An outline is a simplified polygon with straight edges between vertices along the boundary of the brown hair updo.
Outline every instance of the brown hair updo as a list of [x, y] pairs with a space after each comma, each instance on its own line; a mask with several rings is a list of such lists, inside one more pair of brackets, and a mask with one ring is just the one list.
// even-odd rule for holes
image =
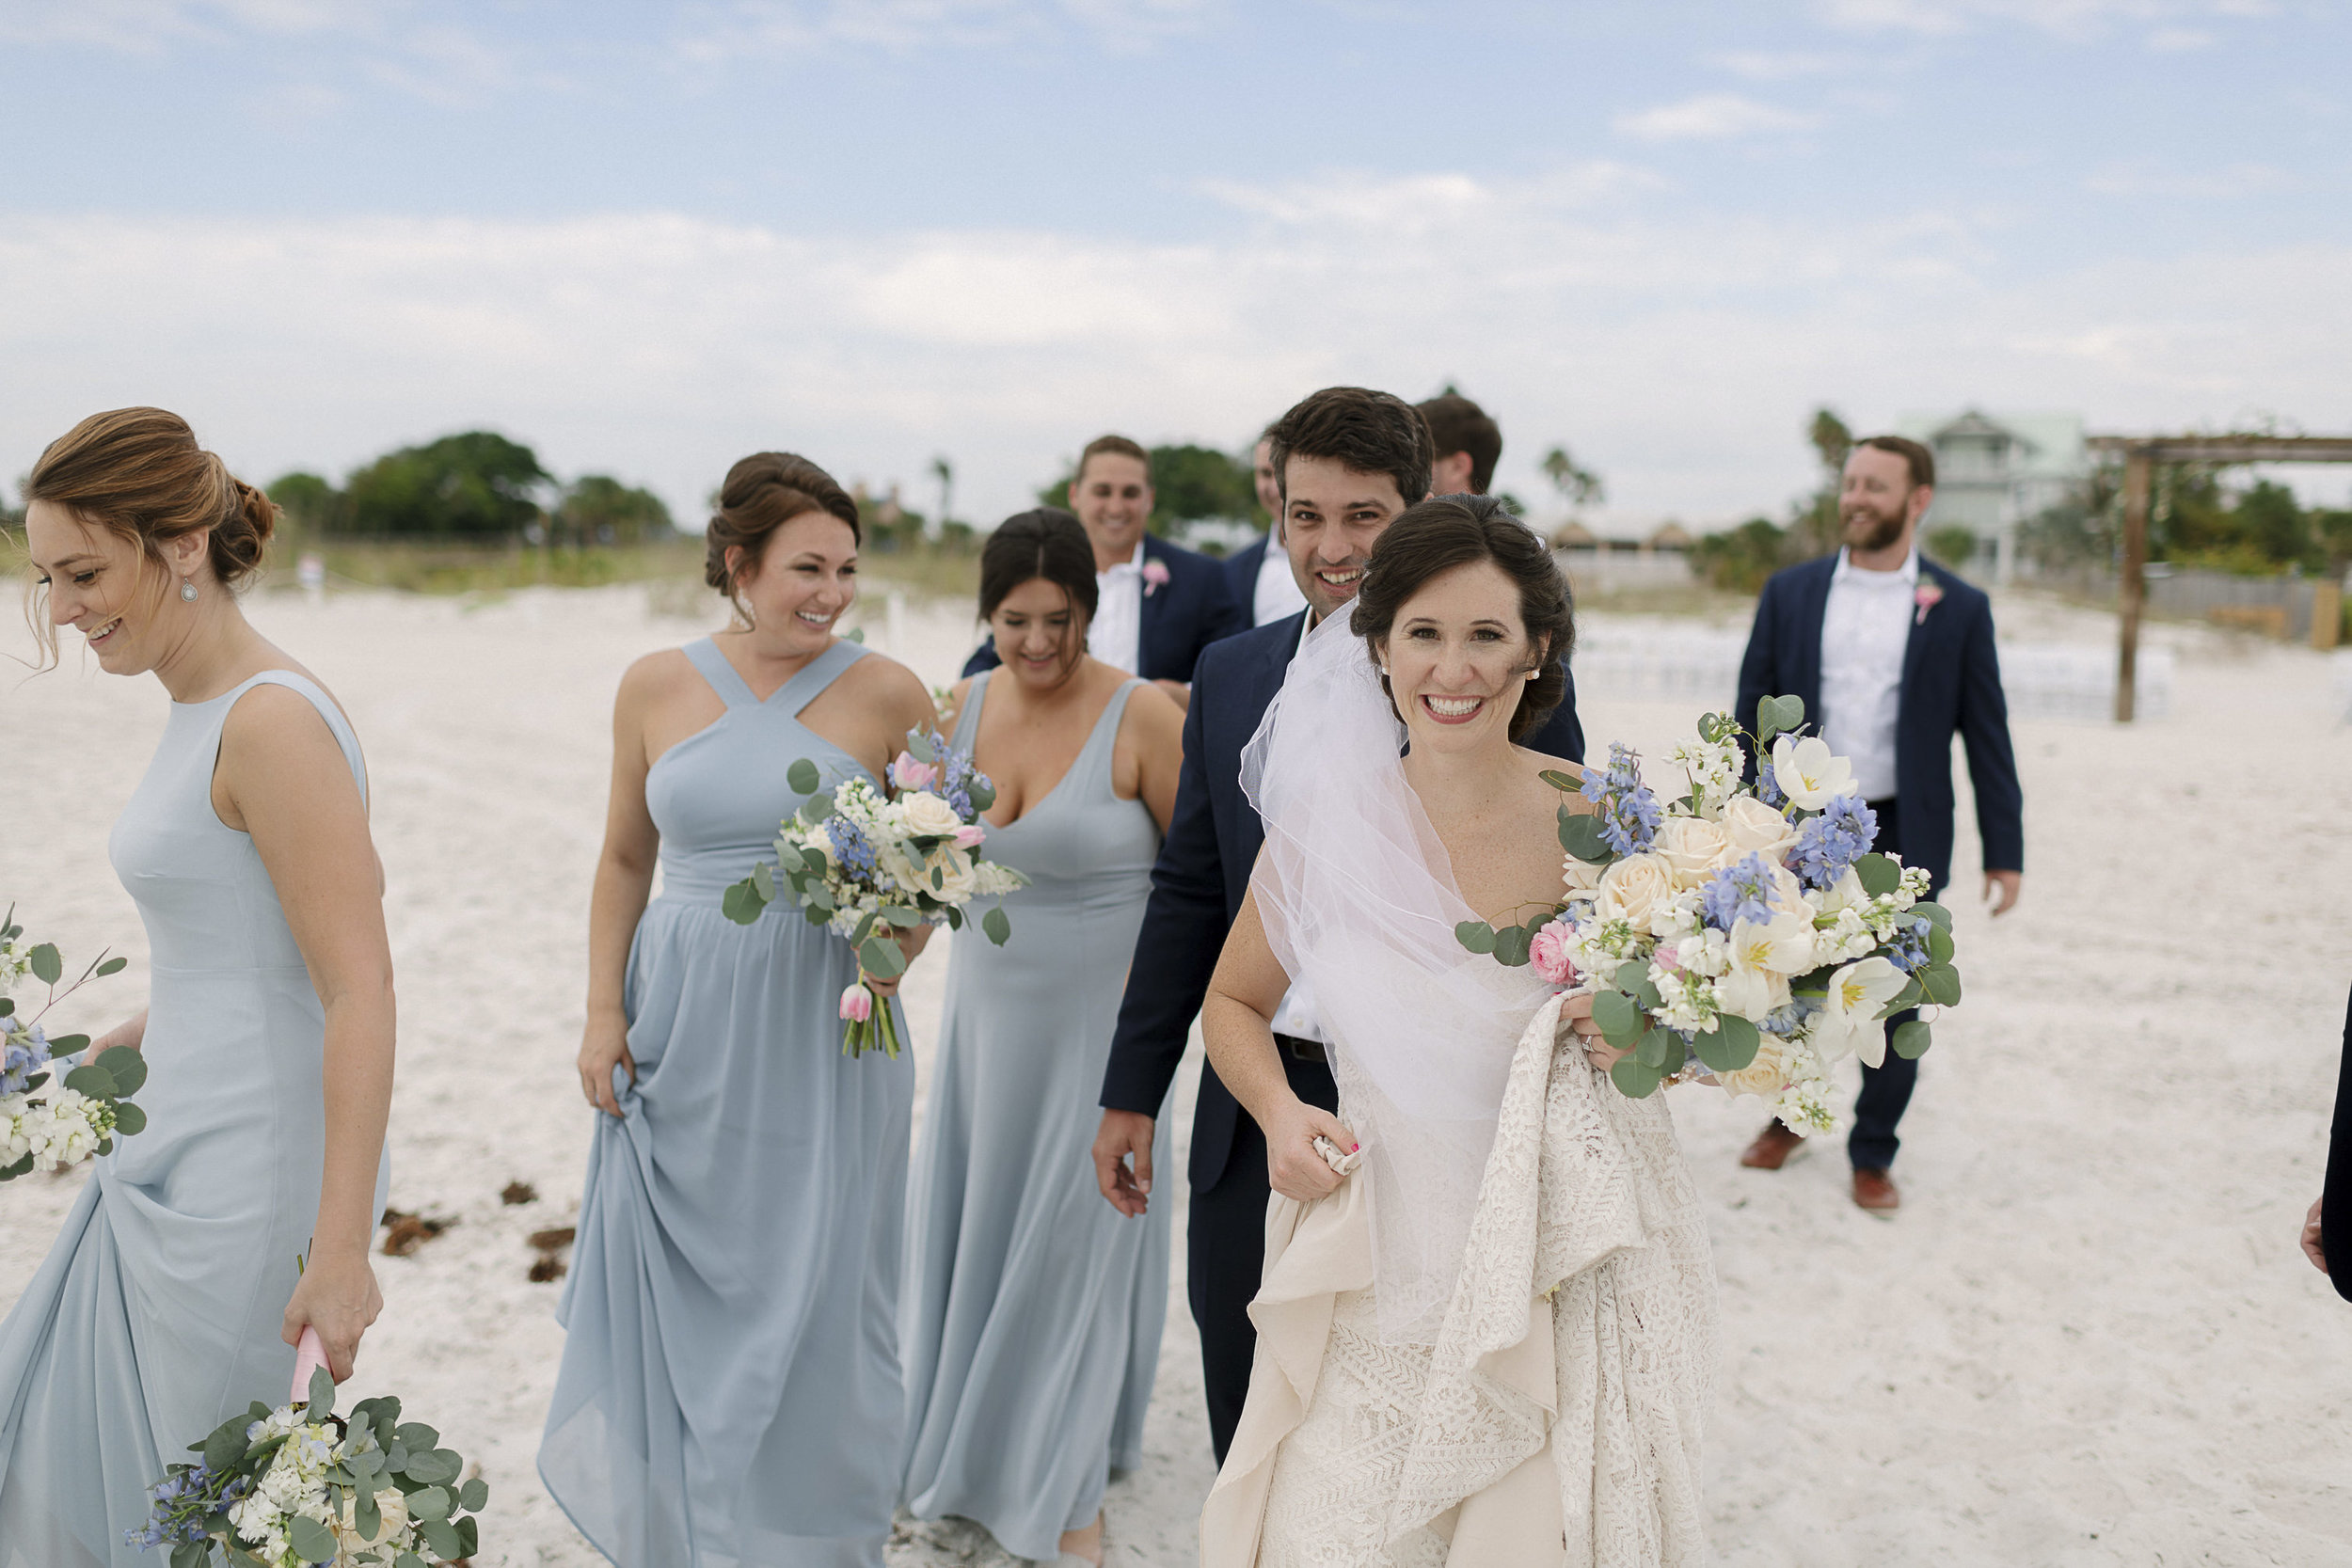
[[[844, 522], [862, 544], [859, 515], [855, 501], [830, 474], [806, 458], [793, 453], [765, 451], [740, 459], [730, 467], [720, 490], [717, 508], [706, 528], [706, 582], [725, 595], [748, 623], [749, 616], [736, 593], [741, 577], [756, 570], [774, 533], [787, 523], [814, 512], [829, 515]], [[730, 570], [726, 559], [729, 549], [739, 547], [743, 551], [739, 566]]]
[[212, 530], [206, 558], [214, 576], [228, 589], [243, 588], [256, 575], [278, 520], [278, 509], [261, 490], [233, 477], [220, 457], [201, 448], [184, 419], [156, 407], [131, 407], [91, 415], [45, 448], [24, 484], [24, 498], [66, 508], [79, 518], [137, 544], [148, 558], [161, 565], [163, 545], [202, 529]]
[[991, 532], [981, 553], [979, 581], [980, 619], [988, 621], [1009, 594], [1027, 581], [1042, 578], [1063, 589], [1072, 607], [1090, 621], [1098, 610], [1099, 589], [1091, 545], [1076, 515], [1058, 508], [1045, 507], [1009, 516]]
[[1544, 545], [1524, 523], [1489, 496], [1434, 498], [1406, 509], [1382, 531], [1373, 550], [1351, 613], [1351, 630], [1372, 642], [1385, 645], [1402, 608], [1428, 582], [1450, 569], [1491, 561], [1518, 586], [1524, 633], [1544, 651], [1540, 672], [1525, 684], [1509, 726], [1509, 738], [1516, 743], [1535, 730], [1561, 703], [1565, 693], [1565, 667], [1575, 637], [1567, 582]]

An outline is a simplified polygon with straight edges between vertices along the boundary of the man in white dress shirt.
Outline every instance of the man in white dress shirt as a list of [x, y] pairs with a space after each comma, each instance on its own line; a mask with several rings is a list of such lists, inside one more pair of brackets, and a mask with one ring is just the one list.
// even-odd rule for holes
[[[1928, 448], [1900, 436], [1874, 436], [1855, 445], [1845, 466], [1839, 498], [1844, 547], [1836, 555], [1777, 573], [1763, 591], [1740, 674], [1738, 712], [1750, 724], [1761, 696], [1797, 694], [1832, 751], [1851, 760], [1857, 791], [1878, 817], [1877, 847], [1928, 870], [1937, 890], [1948, 882], [1953, 838], [1952, 738], [1963, 739], [1975, 794], [1988, 899], [1997, 916], [2016, 905], [2022, 883], [2022, 804], [1995, 656], [1989, 598], [1979, 590], [1917, 553], [1915, 531], [1932, 498], [1933, 458]], [[1883, 1216], [1900, 1206], [1890, 1168], [1899, 1143], [1895, 1131], [1913, 1094], [1918, 1065], [1889, 1049], [1880, 1069], [1866, 1067], [1849, 1145], [1854, 1202]], [[1775, 1120], [1750, 1145], [1740, 1163], [1753, 1168], [1777, 1169], [1804, 1141]]]

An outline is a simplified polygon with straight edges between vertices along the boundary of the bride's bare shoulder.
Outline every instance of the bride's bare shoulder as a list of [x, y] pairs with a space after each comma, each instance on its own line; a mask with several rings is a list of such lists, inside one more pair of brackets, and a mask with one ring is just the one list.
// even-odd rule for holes
[[1577, 792], [1585, 769], [1582, 763], [1519, 746], [1517, 751], [1534, 782], [1546, 796], [1553, 797], [1572, 812], [1589, 812], [1595, 808]]

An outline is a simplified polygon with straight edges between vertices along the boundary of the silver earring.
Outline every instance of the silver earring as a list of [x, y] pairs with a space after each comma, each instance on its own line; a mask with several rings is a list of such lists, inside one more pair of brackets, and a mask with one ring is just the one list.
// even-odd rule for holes
[[191, 578], [183, 578], [180, 587], [179, 595], [183, 601], [190, 603], [196, 602], [199, 594]]
[[1541, 673], [1540, 670], [1532, 670], [1526, 673], [1524, 678], [1528, 681], [1532, 682], [1537, 679]]

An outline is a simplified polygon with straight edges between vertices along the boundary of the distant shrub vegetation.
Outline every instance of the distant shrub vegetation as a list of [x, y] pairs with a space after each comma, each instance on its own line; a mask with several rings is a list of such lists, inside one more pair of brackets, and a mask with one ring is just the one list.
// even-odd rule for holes
[[504, 546], [518, 539], [580, 546], [659, 541], [675, 533], [672, 516], [658, 496], [606, 475], [588, 474], [563, 484], [546, 470], [532, 449], [493, 432], [465, 432], [389, 452], [353, 471], [340, 489], [320, 475], [301, 471], [286, 474], [268, 486], [268, 493], [297, 528], [320, 536]]

